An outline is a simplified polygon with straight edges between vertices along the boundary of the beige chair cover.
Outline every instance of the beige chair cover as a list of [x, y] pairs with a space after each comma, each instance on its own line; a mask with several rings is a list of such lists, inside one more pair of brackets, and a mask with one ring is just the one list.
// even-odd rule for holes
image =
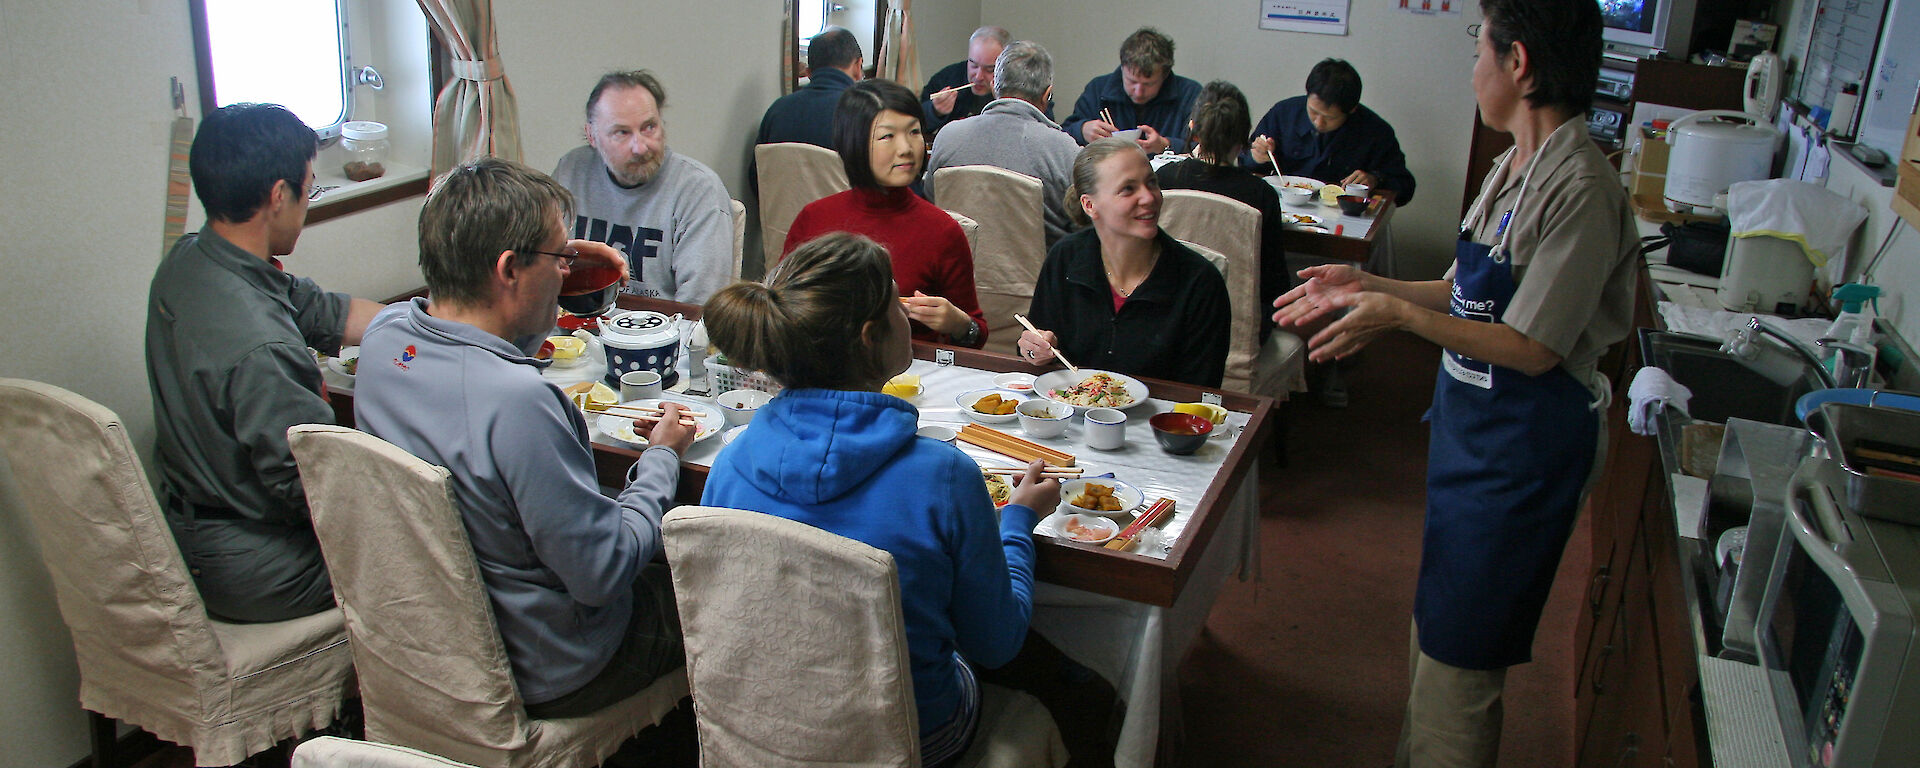
[[229, 766], [285, 740], [331, 723], [352, 687], [352, 662], [338, 609], [275, 624], [229, 624], [209, 619], [122, 423], [112, 411], [56, 386], [14, 379], [0, 379], [0, 448], [54, 584], [56, 599], [73, 641], [80, 674], [79, 702], [85, 709], [138, 726], [167, 741], [192, 747], [197, 765]]
[[1015, 344], [1021, 331], [1012, 315], [1027, 313], [1038, 274], [1046, 255], [1041, 181], [1033, 177], [991, 165], [943, 167], [932, 175], [932, 194], [941, 208], [963, 214], [980, 223], [979, 242], [973, 250], [976, 290], [990, 330], [986, 350], [1016, 356]]
[[1263, 317], [1272, 310], [1264, 306], [1259, 295], [1261, 216], [1256, 208], [1220, 195], [1192, 190], [1165, 191], [1160, 224], [1170, 235], [1182, 241], [1199, 244], [1225, 255], [1228, 260], [1227, 280], [1232, 316], [1230, 345], [1222, 389], [1266, 395], [1283, 402], [1293, 392], [1306, 391], [1304, 345], [1297, 335], [1276, 328], [1263, 347], [1258, 339]]
[[947, 212], [950, 216], [961, 228], [969, 246], [970, 253], [979, 253], [979, 239], [981, 235], [981, 226], [979, 222], [968, 216], [958, 212], [948, 210]]
[[841, 159], [833, 150], [805, 143], [790, 142], [757, 145], [754, 150], [758, 176], [760, 221], [764, 261], [763, 269], [769, 271], [779, 260], [792, 223], [807, 204], [850, 188]]
[[737, 200], [730, 200], [733, 230], [733, 249], [732, 253], [733, 277], [736, 281], [742, 279], [744, 252], [744, 240], [746, 221], [746, 212], [744, 204]]
[[408, 748], [329, 736], [322, 736], [303, 742], [292, 752], [290, 768], [474, 768], [466, 764]]
[[[889, 553], [805, 524], [755, 512], [685, 505], [668, 513], [663, 528], [685, 635], [703, 765], [766, 768], [834, 766], [918, 766], [918, 730], [896, 569]], [[979, 732], [963, 766], [1063, 766], [1068, 758], [1050, 714], [1031, 696], [986, 685]]]
[[465, 529], [453, 501], [449, 473], [372, 436], [348, 428], [308, 424], [289, 429], [289, 440], [302, 472], [316, 530], [345, 616], [364, 701], [366, 733], [370, 740], [415, 748], [487, 768], [595, 766], [641, 728], [657, 722], [687, 693], [685, 674], [673, 673], [630, 698], [587, 717], [557, 720], [529, 720], [520, 698]]

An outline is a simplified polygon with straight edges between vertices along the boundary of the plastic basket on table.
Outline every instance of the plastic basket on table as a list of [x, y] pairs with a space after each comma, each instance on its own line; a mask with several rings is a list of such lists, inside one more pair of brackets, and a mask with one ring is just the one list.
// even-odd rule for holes
[[705, 360], [705, 367], [713, 379], [715, 394], [738, 389], [747, 389], [763, 391], [776, 394], [785, 388], [765, 373], [719, 363], [716, 356], [708, 356]]

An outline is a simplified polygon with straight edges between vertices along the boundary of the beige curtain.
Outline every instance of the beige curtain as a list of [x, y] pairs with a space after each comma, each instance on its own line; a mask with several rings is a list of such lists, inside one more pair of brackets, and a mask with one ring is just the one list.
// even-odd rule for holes
[[877, 63], [877, 77], [889, 79], [916, 90], [921, 86], [916, 43], [910, 11], [912, 0], [889, 0], [889, 10]]
[[436, 177], [462, 162], [490, 155], [516, 161], [522, 159], [515, 98], [501, 67], [491, 9], [492, 0], [416, 0], [451, 59], [452, 78], [438, 94], [434, 108], [433, 172]]

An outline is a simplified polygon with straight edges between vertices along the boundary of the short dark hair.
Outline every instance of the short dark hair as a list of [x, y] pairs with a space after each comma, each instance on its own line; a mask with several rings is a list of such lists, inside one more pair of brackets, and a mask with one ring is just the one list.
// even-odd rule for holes
[[277, 182], [286, 181], [294, 194], [305, 194], [306, 171], [317, 154], [318, 142], [314, 131], [285, 107], [272, 104], [239, 103], [221, 107], [206, 116], [197, 131], [190, 150], [189, 167], [193, 186], [209, 220], [236, 223], [248, 221], [269, 199]]
[[1310, 71], [1305, 83], [1306, 94], [1318, 97], [1320, 101], [1349, 114], [1360, 104], [1362, 92], [1362, 81], [1356, 69], [1344, 59], [1328, 58], [1317, 63]]
[[1153, 77], [1164, 69], [1170, 71], [1174, 63], [1174, 43], [1171, 38], [1150, 27], [1142, 27], [1126, 38], [1119, 49], [1121, 66], [1135, 70], [1140, 76]]
[[861, 331], [871, 322], [884, 331], [897, 301], [890, 258], [883, 246], [861, 235], [841, 232], [827, 234], [798, 246], [771, 271], [763, 283], [739, 281], [715, 293], [704, 306], [703, 317], [713, 343], [726, 354], [732, 364], [765, 372], [788, 388], [847, 389], [875, 384], [892, 372], [883, 370], [885, 339], [866, 339]]
[[491, 301], [490, 275], [500, 253], [513, 250], [523, 265], [540, 256], [532, 252], [542, 247], [573, 209], [571, 193], [546, 174], [519, 163], [489, 156], [455, 167], [436, 182], [422, 208], [419, 220], [419, 263], [432, 300], [469, 305], [483, 305]]
[[1252, 129], [1249, 105], [1243, 93], [1234, 84], [1221, 80], [1216, 80], [1206, 84], [1197, 98], [1192, 109], [1193, 130], [1191, 138], [1211, 161], [1218, 163], [1232, 163], [1245, 146]]
[[602, 76], [591, 91], [585, 107], [586, 118], [590, 122], [594, 116], [594, 110], [603, 92], [610, 88], [625, 88], [642, 87], [649, 91], [656, 104], [656, 109], [664, 111], [667, 104], [666, 94], [664, 88], [653, 74], [645, 70], [611, 72]]
[[850, 185], [856, 188], [875, 189], [880, 185], [873, 175], [870, 162], [872, 125], [876, 117], [885, 111], [895, 111], [914, 117], [924, 125], [926, 120], [921, 102], [911, 90], [891, 80], [873, 79], [859, 81], [844, 91], [837, 104], [833, 129], [833, 147], [841, 157]]
[[844, 27], [830, 27], [810, 39], [807, 52], [807, 63], [810, 70], [818, 70], [827, 68], [844, 69], [863, 55], [858, 40], [854, 34]]
[[1591, 106], [1603, 49], [1601, 16], [1597, 4], [1589, 0], [1482, 0], [1483, 27], [1480, 34], [1488, 35], [1496, 56], [1504, 61], [1514, 43], [1519, 42], [1527, 50], [1532, 71], [1532, 89], [1524, 97], [1535, 108], [1560, 107], [1572, 115], [1584, 115]]

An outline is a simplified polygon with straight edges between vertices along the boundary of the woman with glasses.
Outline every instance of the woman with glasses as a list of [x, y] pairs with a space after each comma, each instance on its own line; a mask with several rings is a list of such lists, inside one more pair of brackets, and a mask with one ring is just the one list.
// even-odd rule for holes
[[1310, 339], [1311, 357], [1322, 361], [1350, 354], [1388, 330], [1407, 330], [1444, 347], [1430, 420], [1427, 514], [1413, 622], [1412, 683], [1397, 765], [1493, 766], [1498, 750], [1505, 669], [1530, 660], [1530, 646], [1560, 558], [1604, 443], [1604, 405], [1610, 386], [1596, 368], [1602, 352], [1630, 330], [1638, 239], [1627, 200], [1613, 169], [1587, 136], [1584, 118], [1598, 76], [1602, 21], [1592, 0], [1484, 0], [1471, 85], [1485, 124], [1513, 135], [1515, 147], [1499, 159], [1461, 225], [1453, 267], [1441, 280], [1403, 283], [1342, 266], [1304, 269], [1307, 282], [1278, 299], [1276, 321], [1294, 326], [1344, 307], [1350, 311]]
[[791, 226], [783, 254], [827, 232], [848, 232], [864, 235], [880, 243], [892, 257], [893, 273], [917, 340], [981, 347], [986, 341], [986, 325], [976, 294], [971, 251], [963, 231], [949, 214], [918, 196], [910, 187], [919, 179], [927, 161], [921, 104], [907, 88], [888, 80], [865, 80], [850, 86], [841, 96], [835, 115], [834, 142], [852, 188], [805, 205]]

